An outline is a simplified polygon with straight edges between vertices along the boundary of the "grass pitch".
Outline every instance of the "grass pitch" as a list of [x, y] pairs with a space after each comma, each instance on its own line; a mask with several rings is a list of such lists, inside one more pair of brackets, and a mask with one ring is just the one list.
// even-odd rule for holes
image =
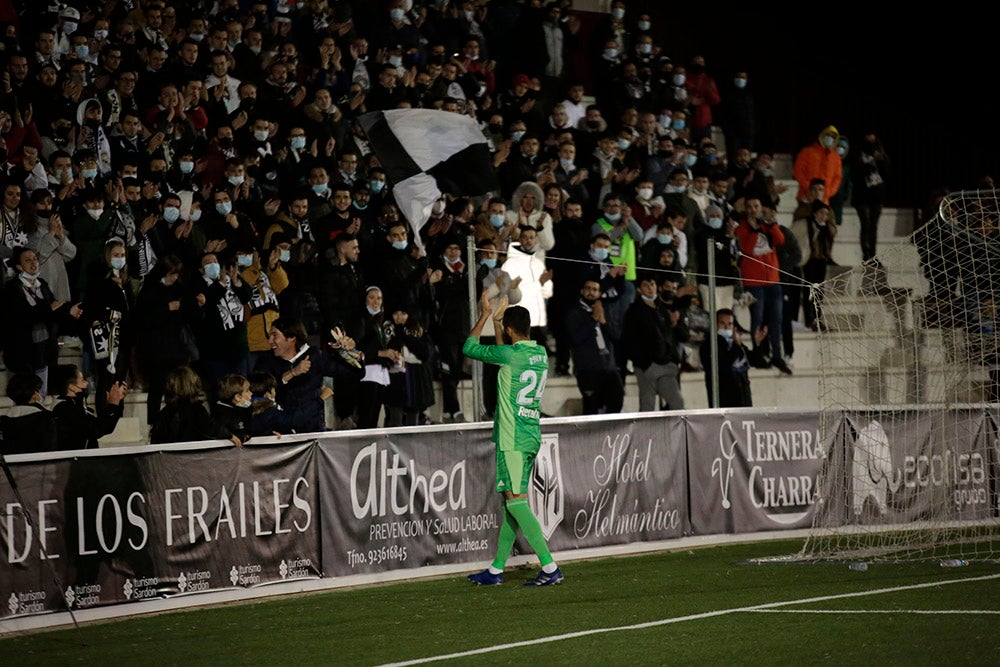
[[935, 562], [870, 566], [866, 572], [851, 571], [847, 565], [744, 565], [746, 559], [793, 552], [801, 545], [798, 541], [748, 544], [561, 564], [567, 578], [562, 585], [537, 589], [520, 585], [535, 574], [536, 569], [508, 569], [504, 586], [475, 588], [460, 576], [309, 594], [85, 625], [80, 628], [0, 638], [0, 665], [288, 665], [373, 665], [432, 659], [443, 664], [498, 665], [830, 664], [997, 665], [1000, 657], [1000, 567], [992, 563], [945, 570]]

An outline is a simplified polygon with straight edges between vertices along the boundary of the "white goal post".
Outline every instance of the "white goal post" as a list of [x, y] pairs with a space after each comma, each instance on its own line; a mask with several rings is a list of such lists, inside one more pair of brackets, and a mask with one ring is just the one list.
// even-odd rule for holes
[[943, 199], [936, 215], [905, 240], [884, 246], [876, 257], [814, 287], [811, 295], [820, 310], [820, 435], [828, 445], [828, 457], [820, 474], [813, 527], [800, 553], [785, 559], [814, 561], [934, 559], [997, 560], [1000, 543], [1000, 380], [996, 323], [1000, 284], [1000, 192], [992, 190], [954, 192]]

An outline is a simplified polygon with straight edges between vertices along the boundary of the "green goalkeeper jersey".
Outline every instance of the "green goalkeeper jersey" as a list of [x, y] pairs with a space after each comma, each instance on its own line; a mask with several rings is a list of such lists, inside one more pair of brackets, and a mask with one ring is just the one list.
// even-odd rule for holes
[[548, 359], [546, 349], [531, 340], [523, 340], [511, 345], [481, 345], [474, 336], [464, 342], [463, 351], [467, 357], [500, 366], [497, 383], [497, 404], [494, 421], [493, 440], [500, 451], [515, 451], [537, 453], [540, 447], [541, 437], [540, 419], [541, 413], [540, 404], [547, 377]]

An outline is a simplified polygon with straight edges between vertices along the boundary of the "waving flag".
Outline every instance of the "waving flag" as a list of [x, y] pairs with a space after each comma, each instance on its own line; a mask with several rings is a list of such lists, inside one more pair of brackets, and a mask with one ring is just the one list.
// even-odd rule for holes
[[475, 120], [468, 116], [433, 109], [394, 109], [363, 114], [359, 120], [366, 133], [372, 149], [383, 165], [401, 213], [412, 225], [416, 242], [420, 244], [420, 231], [429, 218], [433, 204], [446, 192], [455, 196], [476, 196], [497, 190], [496, 177], [486, 137]]

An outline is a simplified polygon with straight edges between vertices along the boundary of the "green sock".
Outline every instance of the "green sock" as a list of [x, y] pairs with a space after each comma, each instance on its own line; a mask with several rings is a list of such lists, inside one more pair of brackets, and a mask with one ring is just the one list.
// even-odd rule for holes
[[526, 498], [513, 498], [506, 501], [506, 507], [520, 528], [525, 538], [538, 557], [543, 567], [554, 562], [549, 550], [540, 525], [531, 510]]
[[502, 572], [505, 566], [506, 561], [510, 555], [516, 536], [518, 524], [511, 514], [504, 503], [503, 520], [499, 533], [497, 554], [495, 559], [492, 564], [492, 567]]

